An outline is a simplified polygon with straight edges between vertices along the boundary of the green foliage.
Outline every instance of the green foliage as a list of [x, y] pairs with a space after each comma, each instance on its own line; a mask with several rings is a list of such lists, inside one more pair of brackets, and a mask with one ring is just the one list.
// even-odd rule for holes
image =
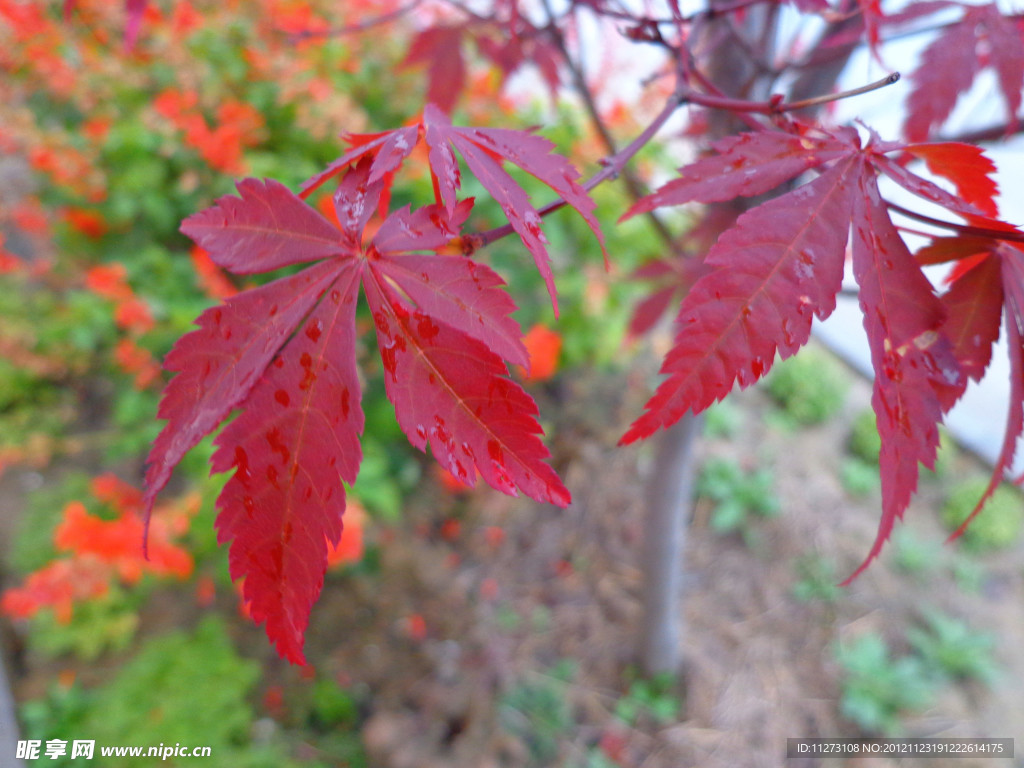
[[[249, 729], [254, 715], [247, 701], [247, 695], [259, 677], [258, 665], [237, 656], [221, 620], [210, 617], [192, 633], [174, 632], [148, 640], [135, 657], [122, 667], [113, 679], [97, 691], [81, 726], [99, 744], [173, 744], [210, 746], [213, 754], [204, 761], [218, 768], [251, 768], [271, 764], [261, 750], [250, 748]], [[131, 758], [111, 759], [110, 767], [144, 765], [143, 761]], [[162, 763], [169, 766], [183, 764], [172, 759]]]
[[731, 402], [727, 400], [718, 402], [706, 410], [704, 414], [704, 433], [707, 437], [718, 438], [726, 438], [733, 437], [740, 428], [743, 416], [740, 410]]
[[648, 718], [657, 724], [664, 726], [677, 720], [683, 707], [676, 691], [676, 682], [674, 676], [663, 674], [648, 678], [640, 678], [633, 680], [626, 695], [617, 701], [615, 707], [615, 716], [627, 725], [634, 726], [642, 718]]
[[[969, 525], [962, 537], [965, 547], [977, 551], [1010, 547], [1019, 538], [1024, 510], [1024, 499], [1018, 491], [1004, 484], [997, 488], [982, 510]], [[944, 524], [950, 531], [956, 530], [972, 511], [988, 486], [988, 478], [976, 477], [961, 482], [952, 487], [941, 511], [941, 517]]]
[[95, 659], [106, 651], [120, 652], [126, 649], [134, 638], [139, 622], [137, 600], [116, 587], [111, 587], [107, 594], [99, 598], [81, 602], [75, 608], [70, 621], [66, 623], [59, 622], [51, 610], [43, 610], [32, 618], [30, 626], [30, 643], [44, 654], [55, 656], [70, 653], [86, 661]]
[[45, 484], [28, 495], [25, 513], [18, 520], [7, 562], [16, 573], [23, 575], [42, 568], [57, 555], [53, 540], [55, 531], [62, 518], [65, 505], [72, 500], [81, 500], [88, 505], [92, 497], [89, 477], [82, 472], [71, 472], [55, 482]]
[[752, 515], [763, 517], [773, 517], [780, 512], [780, 504], [774, 490], [774, 478], [771, 471], [763, 468], [749, 472], [745, 471], [732, 459], [712, 458], [701, 468], [697, 483], [697, 495], [716, 502], [711, 517], [711, 528], [721, 534], [744, 528]]
[[[847, 447], [853, 459], [872, 469], [876, 477], [881, 446], [881, 439], [877, 429], [876, 416], [870, 408], [860, 412], [853, 421]], [[940, 442], [933, 471], [926, 470], [925, 476], [941, 478], [948, 475], [956, 458], [956, 445], [948, 430], [940, 426]], [[845, 478], [847, 472], [844, 464], [844, 486], [853, 495], [858, 495], [852, 487], [846, 485]], [[853, 484], [856, 488], [856, 479]]]
[[881, 439], [877, 429], [876, 417], [871, 408], [860, 412], [854, 419], [848, 443], [849, 452], [855, 457], [866, 463], [877, 467], [881, 446]]
[[539, 675], [536, 680], [522, 681], [501, 696], [499, 707], [500, 722], [505, 730], [523, 742], [529, 750], [532, 766], [550, 766], [558, 755], [563, 736], [574, 726], [574, 718], [566, 693], [566, 684], [573, 674], [572, 666], [563, 661], [545, 675]]
[[577, 765], [581, 768], [620, 768], [620, 764], [608, 757], [599, 747], [594, 747], [588, 750], [585, 760]]
[[880, 479], [877, 460], [872, 464], [855, 457], [848, 457], [843, 460], [840, 466], [840, 479], [843, 487], [850, 496], [857, 498], [867, 496], [880, 487]]
[[931, 611], [926, 614], [926, 628], [910, 628], [907, 633], [908, 640], [930, 671], [940, 676], [956, 680], [971, 679], [990, 684], [996, 679], [998, 669], [992, 657], [996, 639], [990, 634], [977, 632], [960, 620], [939, 612]]
[[872, 633], [864, 635], [849, 643], [840, 643], [835, 650], [835, 656], [842, 669], [840, 710], [842, 714], [868, 735], [894, 736], [900, 733], [899, 718], [901, 714], [923, 710], [931, 704], [934, 696], [934, 685], [926, 667], [919, 658], [911, 656], [891, 659], [887, 644], [880, 635]]
[[842, 589], [839, 585], [840, 581], [833, 562], [818, 555], [810, 554], [801, 557], [797, 560], [796, 565], [798, 580], [794, 585], [792, 593], [795, 598], [802, 602], [820, 601], [825, 602], [835, 602], [842, 594]]
[[[92, 703], [92, 694], [75, 683], [67, 687], [58, 685], [52, 686], [45, 697], [25, 702], [20, 708], [21, 722], [23, 726], [23, 738], [42, 742], [53, 739], [63, 740], [71, 744], [73, 740], [87, 738], [84, 723]], [[68, 754], [56, 760], [47, 759], [46, 763], [61, 768], [84, 768], [95, 765], [95, 761], [80, 757], [71, 760]]]
[[813, 346], [806, 348], [798, 355], [776, 364], [765, 380], [768, 393], [780, 406], [785, 414], [798, 424], [805, 425], [819, 424], [836, 415], [843, 405], [849, 374], [845, 367], [829, 353]]
[[894, 565], [904, 573], [915, 575], [923, 574], [935, 569], [937, 565], [943, 561], [945, 552], [938, 542], [922, 540], [910, 528], [902, 527], [895, 531], [892, 537], [893, 550], [892, 557]]

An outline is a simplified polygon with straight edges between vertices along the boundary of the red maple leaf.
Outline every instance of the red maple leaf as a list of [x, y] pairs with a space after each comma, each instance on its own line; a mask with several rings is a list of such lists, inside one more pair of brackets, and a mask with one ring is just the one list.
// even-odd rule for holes
[[504, 170], [503, 163], [508, 162], [531, 174], [549, 187], [580, 214], [597, 237], [604, 252], [604, 238], [594, 214], [595, 203], [578, 183], [579, 173], [565, 158], [552, 152], [552, 142], [529, 132], [510, 129], [455, 127], [438, 107], [428, 103], [421, 122], [416, 125], [378, 134], [348, 136], [352, 149], [321, 172], [305, 182], [301, 189], [301, 196], [306, 197], [325, 182], [364, 157], [372, 157], [373, 161], [368, 179], [369, 184], [384, 180], [402, 164], [422, 138], [426, 143], [437, 203], [443, 205], [448, 215], [453, 215], [461, 182], [461, 175], [453, 147], [461, 154], [469, 170], [498, 203], [534, 260], [547, 286], [557, 313], [556, 293], [540, 215], [521, 186]]
[[388, 175], [412, 146], [399, 147], [402, 131], [375, 136], [358, 148], [333, 198], [340, 229], [280, 184], [247, 179], [238, 184], [239, 196], [227, 196], [181, 225], [216, 265], [242, 275], [315, 260], [301, 272], [234, 296], [199, 317], [199, 328], [178, 341], [164, 365], [179, 373], [166, 388], [159, 415], [169, 420], [150, 453], [145, 504], [150, 505], [183, 455], [238, 407], [242, 412], [216, 437], [215, 471], [234, 471], [217, 502], [219, 540], [230, 543], [231, 577], [244, 580], [243, 595], [254, 621], [266, 622], [267, 634], [286, 658], [302, 664], [302, 644], [310, 610], [322, 586], [329, 548], [338, 545], [346, 503], [344, 483], [354, 483], [360, 465], [363, 418], [356, 362], [356, 299], [362, 282], [377, 333], [388, 396], [395, 406], [399, 424], [413, 445], [430, 449], [445, 468], [471, 485], [478, 471], [487, 483], [509, 494], [521, 493], [563, 506], [569, 502], [569, 494], [547, 463], [533, 401], [509, 376], [504, 360], [525, 365], [527, 355], [502, 281], [490, 268], [464, 257], [438, 254], [459, 234], [474, 202], [470, 199], [391, 213], [367, 243], [362, 232], [377, 209]]
[[958, 22], [947, 27], [922, 53], [919, 66], [911, 76], [915, 87], [908, 99], [904, 132], [913, 141], [927, 141], [933, 129], [944, 122], [952, 112], [959, 96], [970, 88], [979, 72], [989, 65], [994, 69], [1011, 121], [1015, 120], [1021, 104], [1024, 81], [1024, 41], [1014, 19], [1003, 15], [996, 4], [978, 6], [964, 6], [964, 14]]
[[[852, 579], [877, 555], [918, 484], [918, 465], [933, 466], [938, 442], [937, 425], [963, 392], [968, 379], [982, 376], [999, 330], [1000, 308], [1019, 325], [1011, 335], [1017, 362], [1023, 357], [1018, 343], [1024, 323], [1016, 308], [1024, 305], [1020, 251], [999, 241], [1020, 236], [1015, 228], [996, 219], [991, 163], [975, 148], [957, 144], [920, 145], [881, 142], [875, 135], [865, 148], [851, 131], [811, 137], [770, 131], [733, 137], [715, 144], [717, 154], [682, 168], [679, 176], [632, 208], [628, 216], [664, 205], [693, 201], [714, 202], [765, 192], [809, 169], [821, 174], [815, 179], [746, 212], [719, 238], [704, 260], [709, 270], [684, 297], [678, 316], [678, 334], [661, 370], [666, 377], [621, 442], [633, 442], [725, 397], [735, 385], [747, 386], [767, 372], [776, 357], [793, 355], [808, 339], [813, 315], [823, 319], [834, 309], [850, 235], [861, 306], [875, 373], [873, 404], [882, 441], [881, 465], [883, 510], [875, 543]], [[914, 258], [893, 223], [876, 179], [882, 172], [911, 192], [968, 221], [965, 235], [937, 239]], [[921, 158], [932, 172], [953, 182], [959, 196], [915, 174], [887, 155], [908, 152]], [[921, 271], [921, 264], [957, 261], [951, 289], [941, 298]], [[998, 477], [1011, 464], [1013, 441], [1024, 427], [1020, 406], [1012, 411]], [[1013, 277], [1018, 295], [1002, 288]], [[1015, 403], [1024, 386], [1015, 380]], [[651, 301], [665, 302], [664, 288]]]
[[421, 31], [412, 41], [402, 66], [427, 65], [428, 75], [427, 101], [436, 105], [446, 113], [451, 113], [464, 89], [466, 81], [466, 67], [462, 52], [463, 39], [466, 33], [465, 25], [429, 27]]

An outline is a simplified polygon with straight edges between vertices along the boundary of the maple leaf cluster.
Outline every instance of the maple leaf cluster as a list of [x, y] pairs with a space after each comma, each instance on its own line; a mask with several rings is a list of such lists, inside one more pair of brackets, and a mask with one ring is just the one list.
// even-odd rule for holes
[[[352, 149], [302, 188], [305, 195], [338, 175], [341, 179], [333, 197], [338, 227], [277, 181], [248, 179], [238, 183], [238, 193], [185, 220], [181, 228], [219, 267], [241, 276], [313, 261], [306, 269], [230, 297], [198, 318], [199, 329], [180, 339], [166, 359], [165, 368], [179, 373], [166, 388], [159, 415], [169, 421], [150, 452], [145, 505], [150, 506], [182, 456], [237, 408], [242, 412], [219, 433], [212, 462], [215, 472], [235, 471], [218, 499], [218, 540], [230, 543], [231, 577], [245, 580], [244, 596], [253, 619], [264, 623], [282, 655], [298, 663], [308, 616], [322, 586], [330, 548], [341, 538], [347, 484], [355, 482], [361, 459], [361, 386], [356, 364], [356, 305], [361, 284], [376, 332], [388, 397], [411, 445], [431, 452], [454, 477], [471, 486], [478, 476], [501, 491], [566, 507], [570, 494], [547, 463], [533, 400], [509, 375], [507, 364], [530, 365], [502, 278], [487, 266], [461, 254], [472, 245], [459, 239], [474, 200], [458, 198], [460, 175], [453, 148], [502, 207], [554, 295], [554, 285], [539, 213], [501, 164], [506, 160], [542, 180], [578, 210], [600, 239], [592, 202], [576, 181], [579, 174], [540, 137], [519, 130], [455, 128], [438, 109], [428, 106], [420, 123], [383, 134], [351, 136]], [[437, 201], [423, 208], [386, 211], [392, 177], [420, 140], [426, 144]], [[364, 228], [379, 209], [387, 214], [372, 238], [364, 237]]]
[[[233, 472], [218, 500], [218, 540], [230, 544], [230, 575], [244, 581], [243, 600], [283, 656], [299, 664], [310, 611], [319, 594], [331, 551], [342, 537], [347, 489], [359, 472], [364, 421], [356, 357], [358, 297], [361, 289], [376, 334], [387, 396], [411, 445], [431, 452], [454, 479], [565, 506], [570, 494], [548, 462], [533, 400], [509, 375], [510, 367], [530, 363], [502, 278], [473, 256], [498, 236], [515, 233], [530, 254], [558, 310], [542, 216], [564, 204], [573, 207], [605, 247], [588, 188], [616, 176], [683, 102], [745, 114], [747, 129], [712, 143], [713, 152], [681, 168], [677, 177], [635, 203], [623, 218], [693, 203], [712, 205], [742, 198], [770, 198], [731, 220], [711, 223], [691, 240], [702, 263], [658, 260], [636, 274], [657, 286], [639, 306], [630, 330], [642, 333], [678, 301], [675, 341], [661, 368], [664, 379], [620, 443], [640, 441], [757, 380], [808, 342], [813, 318], [825, 319], [834, 311], [846, 264], [851, 258], [875, 375], [872, 402], [881, 439], [882, 514], [876, 539], [857, 575], [877, 554], [917, 488], [919, 465], [934, 466], [941, 419], [988, 366], [1003, 321], [1011, 350], [1011, 403], [1005, 441], [986, 498], [1010, 466], [1024, 422], [1024, 233], [1000, 219], [992, 163], [975, 145], [933, 137], [981, 69], [994, 68], [1013, 126], [1024, 86], [1024, 52], [1020, 24], [993, 7], [924, 2], [887, 16], [876, 2], [851, 3], [849, 25], [839, 24], [824, 48], [834, 51], [864, 39], [877, 55], [885, 33], [900, 30], [944, 9], [961, 8], [961, 18], [941, 29], [913, 74], [905, 141], [884, 141], [870, 129], [831, 128], [787, 117], [785, 111], [816, 103], [751, 102], [724, 96], [699, 77], [681, 44], [668, 40], [663, 28], [673, 27], [682, 41], [704, 17], [627, 17], [598, 0], [570, 4], [632, 24], [625, 36], [673, 52], [677, 86], [652, 124], [582, 187], [578, 171], [537, 134], [512, 129], [455, 127], [447, 116], [467, 80], [461, 47], [468, 40], [506, 75], [530, 60], [555, 88], [565, 39], [510, 12], [517, 3], [499, 2], [504, 26], [482, 17], [430, 27], [415, 36], [405, 63], [427, 65], [431, 99], [419, 121], [396, 130], [347, 136], [349, 150], [294, 192], [274, 180], [246, 179], [213, 206], [186, 219], [181, 228], [217, 267], [240, 276], [306, 265], [256, 289], [223, 292], [224, 302], [206, 311], [168, 355], [164, 367], [177, 373], [165, 390], [158, 415], [168, 421], [149, 455], [144, 509], [148, 510], [185, 453], [239, 410], [215, 438], [214, 471]], [[419, 145], [428, 159], [435, 200], [425, 207], [390, 209], [393, 178]], [[509, 225], [483, 233], [466, 230], [474, 199], [458, 196], [465, 167], [502, 209]], [[956, 223], [922, 216], [887, 201], [878, 182], [883, 178], [964, 222]], [[531, 174], [559, 196], [554, 204], [538, 209], [505, 168], [509, 164]], [[894, 212], [945, 231], [913, 254]], [[303, 201], [331, 182], [334, 222]], [[953, 262], [946, 291], [937, 291], [921, 267]], [[799, 10], [831, 17], [825, 2], [801, 0]]]
[[[791, 357], [809, 340], [812, 318], [826, 319], [834, 310], [843, 275], [849, 241], [875, 376], [872, 402], [882, 443], [881, 469], [883, 512], [876, 541], [855, 577], [878, 552], [916, 489], [919, 463], [933, 469], [938, 445], [938, 423], [964, 392], [969, 378], [980, 379], [999, 333], [999, 308], [1003, 303], [1001, 271], [984, 260], [984, 253], [996, 250], [1013, 264], [1020, 251], [986, 238], [938, 238], [914, 258], [892, 220], [878, 186], [879, 175], [971, 222], [981, 232], [1017, 231], [989, 214], [996, 214], [994, 167], [976, 146], [953, 143], [916, 144], [870, 139], [864, 147], [856, 130], [807, 130], [794, 124], [794, 133], [775, 130], [741, 134], [715, 143], [716, 154], [680, 169], [680, 176], [634, 205], [626, 217], [662, 206], [696, 202], [709, 203], [768, 192], [808, 170], [819, 171], [818, 177], [745, 212], [717, 241], [704, 259], [709, 271], [698, 279], [682, 301], [677, 320], [677, 337], [660, 371], [667, 377], [620, 442], [631, 443], [721, 400], [737, 385], [745, 387], [764, 376], [777, 358]], [[921, 268], [923, 264], [966, 258], [947, 293], [938, 296]], [[923, 159], [933, 173], [947, 177], [958, 187], [959, 196], [910, 171], [899, 161], [907, 156]], [[1007, 434], [1021, 432], [1015, 421]], [[1000, 464], [1008, 465], [1012, 446]]]

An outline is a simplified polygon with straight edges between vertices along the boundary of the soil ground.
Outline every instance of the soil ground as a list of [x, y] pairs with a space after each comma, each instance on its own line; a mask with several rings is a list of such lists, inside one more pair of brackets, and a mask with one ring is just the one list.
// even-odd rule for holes
[[[639, 556], [644, 530], [644, 488], [651, 448], [616, 449], [615, 442], [642, 405], [641, 372], [628, 381], [616, 376], [563, 378], [538, 394], [554, 462], [575, 500], [565, 511], [481, 489], [457, 496], [430, 484], [411, 502], [403, 527], [370, 529], [382, 558], [377, 576], [331, 576], [313, 615], [306, 648], [313, 663], [366, 695], [364, 741], [373, 765], [383, 768], [497, 768], [501, 766], [581, 766], [601, 739], [623, 768], [846, 765], [878, 768], [915, 762], [785, 760], [786, 737], [860, 736], [856, 726], [839, 715], [840, 673], [833, 646], [868, 632], [881, 632], [895, 653], [907, 653], [906, 628], [921, 624], [924, 609], [937, 608], [998, 639], [995, 654], [1001, 673], [991, 689], [972, 682], [947, 686], [933, 708], [902, 719], [907, 736], [1015, 737], [1024, 749], [1024, 546], [984, 557], [976, 590], [963, 587], [950, 564], [954, 547], [939, 548], [939, 561], [914, 576], [896, 567], [892, 547], [834, 601], [801, 602], [793, 596], [799, 559], [818, 554], [843, 577], [859, 564], [873, 542], [881, 506], [878, 491], [856, 501], [843, 489], [839, 477], [851, 420], [869, 401], [869, 384], [855, 378], [843, 412], [824, 425], [790, 431], [778, 426], [764, 393], [755, 389], [732, 396], [743, 418], [735, 436], [701, 442], [698, 460], [717, 455], [772, 468], [783, 513], [751, 524], [747, 536], [718, 534], [709, 529], [710, 504], [697, 504], [689, 532], [685, 564], [685, 672], [681, 685], [682, 713], [667, 727], [643, 716], [630, 728], [615, 718], [614, 708], [626, 692], [641, 609]], [[944, 482], [986, 470], [968, 455], [959, 455], [946, 479], [925, 479], [904, 523], [924, 542], [941, 542], [946, 537], [936, 517]], [[297, 672], [275, 659], [259, 629], [238, 625], [240, 647], [266, 660], [266, 682], [295, 680]], [[568, 713], [567, 721], [509, 705], [510, 690], [556, 690]], [[148, 618], [148, 631], [196, 621], [197, 609], [189, 597], [168, 595]], [[30, 655], [12, 685], [21, 700], [40, 694], [56, 667]], [[929, 760], [931, 767], [1024, 765], [1018, 760]], [[78, 671], [85, 683], [110, 673], [106, 663]], [[13, 519], [16, 505], [0, 496], [4, 520]], [[567, 659], [574, 669], [567, 680], [552, 671]], [[411, 629], [410, 616], [423, 618]]]

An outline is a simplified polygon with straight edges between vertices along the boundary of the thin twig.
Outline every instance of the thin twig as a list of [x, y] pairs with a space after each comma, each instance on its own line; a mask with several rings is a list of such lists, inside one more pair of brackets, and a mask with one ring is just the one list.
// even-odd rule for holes
[[791, 102], [783, 102], [781, 98], [764, 101], [754, 101], [694, 92], [686, 92], [685, 97], [688, 101], [706, 107], [727, 110], [739, 113], [752, 113], [773, 115], [806, 108], [867, 93], [895, 83], [901, 78], [898, 72], [893, 72], [884, 78], [861, 87], [833, 94], [829, 94]]
[[315, 38], [334, 37], [363, 32], [374, 27], [392, 22], [409, 13], [422, 4], [423, 0], [411, 0], [408, 3], [394, 10], [353, 24], [330, 28], [325, 30], [315, 30], [309, 29], [294, 33], [289, 35], [299, 41]]
[[[604, 161], [605, 167], [582, 185], [583, 189], [588, 192], [602, 183], [618, 177], [627, 164], [642, 148], [652, 140], [657, 133], [684, 101], [682, 94], [683, 86], [679, 84], [659, 113], [645, 129], [628, 145], [613, 156]], [[479, 248], [513, 233], [514, 229], [510, 223], [473, 235], [469, 235], [466, 239], [473, 250]], [[543, 217], [563, 207], [567, 204], [562, 197], [538, 210], [539, 215]]]
[[[582, 101], [592, 124], [610, 156], [614, 156], [618, 150], [615, 140], [601, 115], [581, 67], [571, 56], [562, 34], [555, 24], [555, 16], [549, 0], [543, 0], [544, 9], [548, 16], [550, 33], [570, 73], [574, 88]], [[645, 194], [642, 184], [630, 167], [624, 167], [622, 173], [622, 179], [634, 202], [642, 198]], [[648, 211], [647, 217], [663, 242], [671, 247], [674, 241], [670, 231], [655, 211]]]

